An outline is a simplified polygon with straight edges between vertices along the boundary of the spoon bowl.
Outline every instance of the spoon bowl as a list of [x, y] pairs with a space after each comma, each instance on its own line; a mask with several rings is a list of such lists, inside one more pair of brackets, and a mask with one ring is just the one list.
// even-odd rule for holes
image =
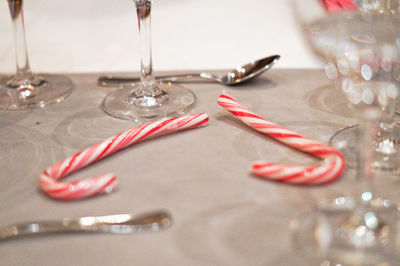
[[280, 59], [280, 55], [273, 55], [275, 56], [266, 57], [244, 65], [236, 68], [237, 69], [232, 70], [221, 76], [221, 83], [225, 85], [234, 85], [242, 83], [258, 76], [269, 69]]
[[[280, 59], [280, 55], [274, 55], [259, 59], [221, 74], [215, 74], [206, 72], [183, 74], [159, 76], [155, 78], [161, 82], [214, 82], [229, 86], [240, 84], [250, 80], [258, 76], [269, 69]], [[101, 76], [98, 81], [98, 85], [104, 87], [117, 87], [126, 84], [134, 83], [140, 81], [140, 78], [117, 77], [111, 76]]]

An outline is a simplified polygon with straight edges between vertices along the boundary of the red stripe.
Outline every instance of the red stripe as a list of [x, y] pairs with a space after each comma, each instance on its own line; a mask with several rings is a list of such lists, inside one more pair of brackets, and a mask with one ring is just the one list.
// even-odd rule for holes
[[46, 179], [42, 179], [41, 177], [40, 181], [40, 185], [43, 186], [47, 186], [57, 184], [58, 182], [54, 179], [50, 177], [50, 180]]
[[[99, 194], [103, 193], [107, 187], [111, 185], [115, 182], [116, 182], [116, 178], [114, 175], [106, 184], [94, 191], [90, 194], [84, 196], [87, 197], [92, 197]], [[88, 189], [85, 190], [80, 193], [76, 193], [68, 195], [68, 197], [62, 199], [70, 200], [79, 199], [83, 196], [78, 194], [84, 194]]]
[[191, 126], [190, 127], [190, 128], [194, 128], [199, 126], [209, 121], [209, 117], [207, 115], [207, 117], [195, 124]]
[[127, 147], [138, 141], [139, 140], [135, 140], [133, 143], [132, 141], [145, 127], [147, 125], [143, 125], [141, 126], [133, 129], [128, 132], [128, 136], [127, 136], [125, 141], [117, 146], [116, 146], [112, 152], [113, 153], [117, 151], [118, 150], [122, 149], [122, 147]]
[[91, 156], [97, 149], [97, 145], [96, 147], [93, 147], [93, 146], [87, 149], [86, 150], [84, 156], [83, 155], [80, 161], [71, 172], [67, 173], [70, 174], [72, 172], [77, 170], [80, 169], [85, 166], [88, 160]]
[[[273, 138], [278, 138], [280, 142], [285, 142], [285, 139], [290, 138], [303, 138], [302, 136], [294, 133], [284, 133], [266, 132], [262, 132], [269, 136]], [[290, 142], [289, 145], [291, 145]]]
[[267, 167], [275, 165], [274, 163], [253, 163], [252, 166], [253, 168], [257, 169], [265, 167]]
[[[103, 193], [106, 188], [116, 181], [116, 177], [114, 177], [108, 181], [105, 185], [92, 192], [91, 194], [85, 195], [85, 197], [92, 197], [99, 194]], [[62, 199], [71, 200], [78, 199], [82, 198], [82, 195], [80, 194], [84, 194], [87, 190], [85, 190], [78, 194], [79, 193], [76, 193], [72, 194], [65, 198]]]
[[230, 112], [236, 116], [241, 117], [248, 117], [262, 119], [261, 117], [253, 113], [250, 113], [238, 111], [233, 111], [229, 110]]
[[270, 178], [270, 179], [274, 180], [274, 178], [270, 176], [272, 175], [280, 172], [281, 172], [285, 166], [278, 166], [278, 168], [273, 170], [262, 170], [260, 166], [260, 168], [257, 168], [257, 172], [256, 175], [258, 175], [262, 177]]
[[82, 152], [79, 152], [73, 156], [68, 162], [68, 164], [61, 173], [58, 177], [59, 178], [63, 177], [65, 174], [71, 167], [73, 163], [76, 159], [81, 153]]
[[[61, 198], [64, 200], [71, 200], [81, 198], [82, 194], [84, 194], [93, 187], [94, 183], [95, 183], [99, 182], [96, 180], [100, 177], [94, 177], [93, 179], [89, 180], [92, 184], [90, 186], [79, 189], [80, 190], [73, 189], [73, 193], [68, 194], [64, 195], [57, 195], [58, 193], [67, 191], [72, 190], [70, 187], [72, 183], [68, 184], [68, 188], [66, 188], [62, 190], [58, 189], [52, 190], [47, 190], [47, 191], [50, 195], [51, 196], [57, 198]], [[116, 177], [114, 175], [105, 185], [99, 188], [92, 193], [84, 196], [89, 197], [103, 192], [105, 188], [109, 186], [114, 182], [116, 181]], [[74, 182], [73, 186], [79, 186], [79, 182], [87, 182], [88, 180], [83, 181], [84, 180], [75, 182]]]
[[304, 182], [306, 184], [316, 183], [323, 184], [329, 182], [333, 179], [334, 179], [340, 175], [335, 174], [331, 176], [333, 177], [332, 178], [327, 180], [323, 182], [316, 182], [320, 179], [329, 173], [334, 169], [336, 165], [336, 161], [332, 161], [329, 168], [325, 170], [326, 171], [314, 177], [309, 179]]
[[176, 118], [172, 118], [168, 120], [166, 120], [160, 123], [150, 130], [144, 135], [139, 139], [137, 140], [139, 141], [150, 136], [160, 129], [161, 128], [170, 123], [178, 119], [178, 117], [174, 117]]
[[267, 123], [248, 123], [249, 126], [261, 129], [284, 129], [280, 126], [275, 124], [268, 121], [264, 121]]
[[243, 107], [236, 103], [223, 103], [219, 102], [220, 106], [221, 106], [228, 110], [229, 111], [230, 111], [235, 108], [247, 109]]
[[[79, 183], [83, 182], [85, 180], [78, 180], [73, 182], [67, 183], [59, 182], [55, 182], [56, 185], [57, 183], [57, 188], [45, 188], [46, 192], [51, 193], [58, 193], [70, 190], [76, 190], [76, 188], [75, 187], [79, 185]], [[60, 185], [63, 185], [63, 187], [60, 187]], [[52, 185], [51, 183], [50, 185]]]
[[219, 98], [223, 98], [228, 99], [235, 101], [236, 100], [232, 100], [234, 99], [229, 96], [225, 94], [221, 94], [219, 97]]
[[[279, 181], [283, 181], [288, 182], [289, 180], [289, 183], [291, 179], [294, 179], [298, 177], [304, 177], [305, 173], [309, 171], [308, 170], [311, 168], [307, 168], [305, 169], [304, 169], [298, 172], [292, 173], [294, 174], [287, 175], [283, 177], [279, 178]], [[291, 168], [293, 167], [289, 167], [287, 168]], [[315, 167], [310, 167], [313, 168]]]
[[[116, 135], [107, 145], [101, 152], [94, 160], [94, 162], [97, 161], [103, 157], [103, 156], [114, 143], [116, 140], [122, 133], [120, 133]], [[102, 142], [101, 144], [103, 144]]]
[[58, 163], [54, 165], [50, 168], [51, 172], [51, 176], [57, 177], [56, 176], [59, 172], [59, 170], [62, 164], [63, 164], [65, 160], [63, 160]]

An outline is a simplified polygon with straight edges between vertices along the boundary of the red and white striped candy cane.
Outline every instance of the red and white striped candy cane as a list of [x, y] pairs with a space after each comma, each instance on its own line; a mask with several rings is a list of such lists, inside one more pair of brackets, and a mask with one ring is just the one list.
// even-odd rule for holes
[[327, 145], [304, 137], [296, 133], [266, 120], [244, 107], [235, 100], [226, 94], [222, 94], [218, 99], [218, 104], [226, 109], [249, 126], [254, 129], [288, 146], [322, 159], [324, 163], [313, 166], [303, 166], [283, 165], [265, 162], [257, 162], [252, 164], [252, 170], [255, 175], [272, 180], [296, 184], [323, 184], [337, 179], [343, 171], [345, 167], [345, 161], [342, 155], [335, 149]]
[[202, 113], [197, 114], [167, 119], [148, 123], [126, 131], [90, 147], [46, 169], [42, 174], [40, 180], [40, 184], [43, 191], [48, 195], [53, 198], [61, 200], [69, 200], [80, 199], [96, 195], [104, 192], [108, 193], [115, 189], [117, 185], [117, 180], [115, 174], [107, 174], [76, 181], [68, 183], [60, 182], [60, 179], [80, 169], [133, 144], [148, 138], [160, 135], [197, 127], [205, 124], [209, 119], [207, 114]]

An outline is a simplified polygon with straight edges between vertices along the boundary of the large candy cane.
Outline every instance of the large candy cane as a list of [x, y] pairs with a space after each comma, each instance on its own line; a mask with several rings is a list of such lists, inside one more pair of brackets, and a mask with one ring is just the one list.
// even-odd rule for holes
[[51, 197], [61, 200], [67, 200], [80, 199], [96, 195], [104, 192], [108, 193], [115, 189], [117, 185], [117, 180], [114, 174], [106, 174], [69, 183], [60, 182], [60, 179], [84, 167], [135, 143], [151, 137], [197, 127], [205, 124], [209, 119], [206, 113], [197, 114], [174, 118], [148, 123], [126, 131], [90, 147], [46, 169], [41, 176], [40, 183], [42, 190]]
[[297, 166], [283, 165], [265, 162], [257, 162], [252, 165], [252, 170], [254, 174], [261, 177], [278, 181], [296, 184], [323, 184], [334, 180], [339, 177], [345, 167], [345, 162], [343, 157], [338, 151], [327, 145], [304, 137], [294, 132], [275, 124], [265, 120], [249, 110], [228, 95], [222, 94], [218, 99], [219, 104], [252, 128], [286, 145], [311, 155], [319, 158], [323, 160], [322, 164], [311, 166]]

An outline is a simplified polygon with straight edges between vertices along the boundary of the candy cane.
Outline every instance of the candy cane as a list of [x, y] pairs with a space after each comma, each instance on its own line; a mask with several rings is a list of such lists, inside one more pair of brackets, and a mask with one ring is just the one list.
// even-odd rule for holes
[[68, 183], [60, 182], [60, 179], [80, 169], [133, 144], [148, 138], [160, 135], [197, 127], [205, 124], [209, 119], [206, 113], [197, 114], [151, 122], [126, 131], [90, 147], [46, 169], [41, 176], [40, 183], [42, 190], [48, 195], [53, 198], [61, 200], [69, 200], [80, 199], [96, 195], [102, 193], [108, 193], [115, 189], [117, 185], [117, 180], [115, 174], [107, 174], [93, 177]]
[[265, 120], [249, 110], [228, 95], [222, 94], [218, 99], [219, 104], [252, 128], [288, 146], [324, 160], [322, 164], [314, 166], [297, 166], [281, 165], [273, 163], [263, 162], [257, 162], [252, 164], [252, 170], [255, 175], [272, 180], [296, 184], [323, 184], [337, 179], [343, 171], [345, 167], [345, 162], [343, 157], [338, 151], [327, 145], [304, 137], [294, 132], [275, 124]]
[[353, 0], [321, 0], [324, 6], [328, 13], [332, 13], [340, 11], [349, 10], [358, 10], [358, 6], [355, 4]]

